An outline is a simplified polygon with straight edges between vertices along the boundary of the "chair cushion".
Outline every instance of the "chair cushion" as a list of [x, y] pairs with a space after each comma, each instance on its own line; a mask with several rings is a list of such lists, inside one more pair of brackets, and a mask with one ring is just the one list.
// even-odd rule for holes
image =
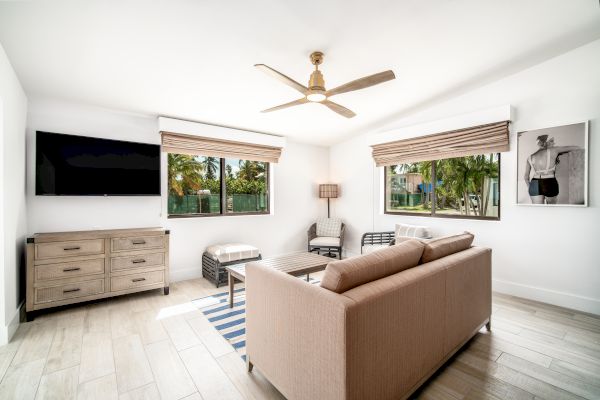
[[361, 285], [402, 271], [417, 266], [420, 259], [425, 245], [417, 240], [410, 240], [394, 246], [388, 246], [387, 248], [364, 255], [350, 258], [343, 260], [330, 262], [327, 266], [321, 284], [322, 287], [337, 293], [342, 293], [353, 288]]
[[462, 234], [454, 235], [442, 237], [430, 240], [426, 242], [420, 262], [422, 263], [426, 263], [470, 248], [475, 236], [467, 231]]
[[223, 244], [213, 245], [206, 248], [206, 251], [213, 259], [223, 263], [226, 262], [241, 260], [251, 258], [255, 258], [259, 256], [259, 249], [251, 245], [236, 243], [230, 243], [228, 244]]
[[420, 226], [405, 224], [395, 224], [395, 238], [396, 244], [400, 243], [407, 240], [414, 239], [427, 239], [431, 237], [428, 227], [424, 226]]
[[316, 224], [316, 232], [317, 236], [334, 237], [340, 238], [341, 233], [341, 227], [342, 223], [340, 218], [318, 218]]
[[318, 237], [311, 240], [309, 243], [312, 246], [340, 246], [340, 238], [338, 237], [331, 237], [321, 236], [323, 237]]

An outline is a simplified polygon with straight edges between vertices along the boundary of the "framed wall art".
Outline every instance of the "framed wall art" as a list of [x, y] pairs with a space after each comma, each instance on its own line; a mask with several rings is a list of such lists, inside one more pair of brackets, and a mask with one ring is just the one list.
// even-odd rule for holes
[[578, 123], [547, 128], [517, 132], [517, 204], [522, 205], [553, 206], [588, 206], [588, 121]]

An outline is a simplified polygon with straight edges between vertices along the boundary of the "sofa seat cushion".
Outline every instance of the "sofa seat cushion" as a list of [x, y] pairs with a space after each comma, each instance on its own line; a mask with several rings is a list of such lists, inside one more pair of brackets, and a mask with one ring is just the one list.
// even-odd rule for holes
[[207, 247], [206, 252], [212, 258], [222, 263], [246, 259], [251, 258], [255, 258], [259, 256], [259, 249], [250, 245], [238, 243], [229, 243], [227, 244], [220, 244]]
[[467, 231], [462, 234], [454, 235], [442, 237], [430, 240], [425, 243], [424, 250], [421, 258], [420, 263], [427, 263], [438, 259], [470, 248], [475, 236]]
[[342, 293], [353, 288], [372, 281], [377, 280], [416, 266], [421, 258], [423, 251], [425, 245], [417, 240], [410, 240], [394, 246], [367, 254], [338, 261], [330, 262], [327, 266], [321, 284], [322, 287], [337, 293]]
[[341, 219], [337, 218], [318, 218], [316, 224], [316, 235], [320, 237], [335, 237], [339, 238], [341, 235], [341, 231], [342, 223]]
[[308, 243], [312, 246], [340, 246], [340, 238], [338, 237], [330, 237], [324, 236], [322, 237], [318, 237], [313, 239]]

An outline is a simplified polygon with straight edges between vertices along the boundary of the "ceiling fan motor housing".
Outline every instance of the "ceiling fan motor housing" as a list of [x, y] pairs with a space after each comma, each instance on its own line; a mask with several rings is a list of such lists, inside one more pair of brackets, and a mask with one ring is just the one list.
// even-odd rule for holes
[[318, 70], [316, 70], [312, 72], [312, 73], [309, 80], [309, 89], [312, 91], [325, 91], [325, 84], [324, 79], [322, 73]]

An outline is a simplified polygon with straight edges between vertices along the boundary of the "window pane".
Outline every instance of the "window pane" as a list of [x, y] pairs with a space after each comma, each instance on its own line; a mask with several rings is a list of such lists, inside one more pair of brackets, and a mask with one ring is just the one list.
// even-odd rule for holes
[[448, 159], [436, 161], [436, 214], [456, 215], [497, 218], [499, 214], [499, 154], [489, 154]]
[[227, 213], [251, 213], [268, 212], [268, 174], [269, 164], [265, 162], [261, 162], [235, 159], [225, 159], [226, 195]]
[[168, 153], [168, 185], [169, 189], [168, 206], [168, 215], [194, 214], [220, 214], [220, 159], [213, 157], [196, 156]]
[[431, 197], [432, 192], [431, 175], [431, 162], [419, 162], [419, 163], [395, 165], [386, 167], [386, 201], [385, 203], [387, 212], [394, 212], [431, 213]]

